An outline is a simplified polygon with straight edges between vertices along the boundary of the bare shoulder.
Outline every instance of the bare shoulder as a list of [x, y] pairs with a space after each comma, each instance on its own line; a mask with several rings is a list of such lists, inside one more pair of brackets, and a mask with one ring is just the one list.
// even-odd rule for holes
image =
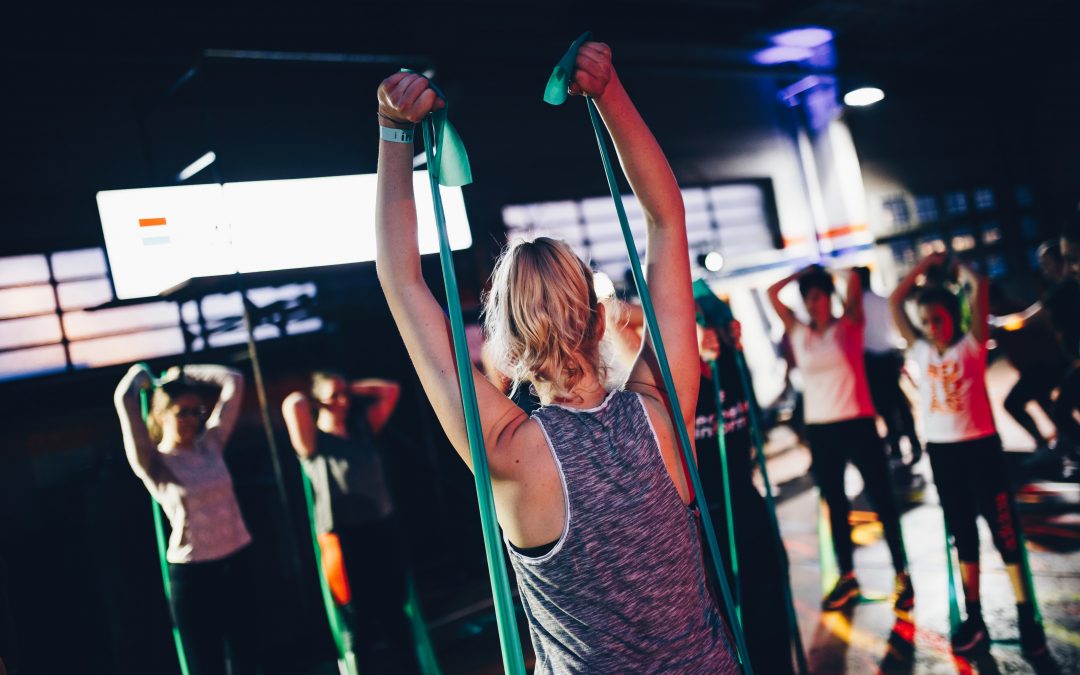
[[555, 464], [546, 434], [540, 422], [522, 412], [506, 423], [487, 448], [492, 476], [497, 480], [513, 482], [525, 481], [537, 477], [537, 473], [555, 472]]

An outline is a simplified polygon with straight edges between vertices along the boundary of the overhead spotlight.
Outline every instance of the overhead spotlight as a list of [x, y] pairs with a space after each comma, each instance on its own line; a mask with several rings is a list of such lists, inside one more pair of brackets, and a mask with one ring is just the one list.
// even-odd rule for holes
[[848, 92], [844, 96], [844, 104], [850, 106], [859, 107], [871, 105], [884, 99], [884, 93], [881, 89], [874, 87], [862, 87]]
[[715, 251], [710, 251], [706, 253], [698, 255], [697, 260], [698, 264], [711, 272], [718, 272], [723, 268], [725, 260], [719, 252]]
[[773, 35], [771, 39], [773, 44], [790, 47], [814, 48], [831, 42], [833, 38], [833, 32], [827, 29], [818, 27], [805, 27], [786, 31]]
[[182, 182], [190, 178], [212, 164], [216, 159], [216, 155], [213, 151], [209, 151], [184, 168], [177, 176], [177, 182]]
[[756, 63], [764, 65], [774, 65], [783, 63], [798, 62], [807, 60], [813, 57], [813, 51], [807, 47], [788, 46], [776, 45], [759, 50], [752, 55], [752, 58]]

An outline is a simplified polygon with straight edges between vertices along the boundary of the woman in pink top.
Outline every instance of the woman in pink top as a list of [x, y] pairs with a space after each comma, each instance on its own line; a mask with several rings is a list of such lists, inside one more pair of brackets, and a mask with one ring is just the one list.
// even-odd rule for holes
[[923, 259], [900, 283], [889, 299], [896, 325], [909, 345], [909, 354], [920, 366], [920, 406], [932, 468], [945, 518], [958, 550], [968, 618], [952, 637], [954, 653], [966, 655], [987, 649], [990, 639], [982, 617], [979, 590], [980, 575], [977, 518], [981, 513], [991, 527], [995, 544], [1005, 563], [1016, 595], [1022, 648], [1026, 656], [1034, 658], [1046, 655], [1045, 635], [1035, 613], [1021, 567], [1020, 532], [1001, 442], [995, 427], [985, 383], [987, 363], [988, 315], [988, 282], [965, 265], [957, 265], [959, 280], [968, 286], [971, 307], [970, 328], [964, 330], [960, 297], [946, 286], [924, 286], [916, 296], [922, 332], [916, 329], [904, 307], [920, 276], [947, 263], [945, 254], [935, 254]]
[[[828, 506], [834, 550], [841, 575], [833, 590], [823, 599], [822, 606], [827, 611], [841, 610], [859, 599], [861, 592], [854, 573], [853, 554], [849, 516], [851, 506], [844, 489], [844, 474], [849, 461], [858, 468], [864, 480], [866, 494], [881, 520], [896, 573], [895, 608], [901, 611], [910, 611], [914, 605], [914, 595], [907, 567], [898, 512], [893, 497], [884, 444], [875, 427], [875, 414], [865, 374], [862, 293], [859, 274], [853, 270], [849, 274], [842, 316], [834, 317], [831, 304], [835, 289], [831, 273], [818, 266], [810, 266], [772, 285], [768, 291], [773, 307], [784, 323], [804, 385], [806, 434], [812, 457], [811, 471]], [[780, 300], [779, 294], [786, 285], [796, 280], [809, 317], [808, 323], [799, 320], [793, 311]]]
[[[170, 369], [155, 389], [152, 375], [141, 365], [134, 365], [119, 383], [114, 398], [122, 429], [127, 458], [133, 470], [168, 517], [172, 529], [167, 554], [172, 591], [174, 621], [180, 630], [191, 675], [225, 674], [224, 644], [229, 642], [232, 675], [253, 673], [255, 666], [252, 618], [245, 615], [254, 603], [249, 545], [252, 540], [243, 520], [222, 452], [238, 420], [244, 381], [239, 371], [215, 365], [192, 365]], [[150, 412], [144, 422], [141, 411], [140, 391], [152, 390]], [[209, 411], [206, 402], [216, 399], [216, 405]]]

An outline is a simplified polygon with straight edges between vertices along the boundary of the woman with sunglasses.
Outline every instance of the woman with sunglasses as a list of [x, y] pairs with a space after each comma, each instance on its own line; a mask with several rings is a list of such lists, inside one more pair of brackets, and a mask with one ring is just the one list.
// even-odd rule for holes
[[[122, 429], [126, 454], [132, 469], [167, 515], [172, 529], [166, 556], [172, 588], [173, 615], [182, 637], [190, 675], [225, 673], [225, 642], [229, 644], [232, 674], [245, 674], [255, 672], [254, 635], [246, 612], [254, 603], [249, 545], [252, 537], [246, 528], [222, 452], [236, 425], [242, 400], [243, 378], [237, 370], [215, 365], [193, 365], [171, 368], [157, 384], [143, 365], [134, 365], [119, 383], [114, 398]], [[140, 391], [152, 391], [149, 415], [143, 420], [140, 402]], [[207, 404], [217, 399], [211, 410]]]

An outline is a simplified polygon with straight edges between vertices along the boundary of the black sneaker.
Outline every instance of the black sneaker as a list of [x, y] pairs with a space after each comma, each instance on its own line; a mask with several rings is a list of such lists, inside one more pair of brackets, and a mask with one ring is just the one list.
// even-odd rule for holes
[[981, 615], [973, 615], [963, 622], [952, 637], [952, 651], [959, 656], [966, 656], [985, 651], [990, 645], [990, 636]]
[[1047, 647], [1045, 635], [1043, 627], [1040, 622], [1032, 618], [1021, 618], [1019, 621], [1020, 639], [1021, 648], [1024, 656], [1029, 659], [1037, 659], [1047, 654]]
[[899, 612], [911, 612], [914, 607], [914, 591], [911, 582], [910, 574], [904, 572], [896, 576], [894, 595], [894, 609]]
[[847, 575], [840, 578], [832, 590], [822, 601], [822, 608], [826, 611], [838, 611], [843, 609], [855, 602], [861, 597], [861, 591], [857, 579], [852, 575]]

